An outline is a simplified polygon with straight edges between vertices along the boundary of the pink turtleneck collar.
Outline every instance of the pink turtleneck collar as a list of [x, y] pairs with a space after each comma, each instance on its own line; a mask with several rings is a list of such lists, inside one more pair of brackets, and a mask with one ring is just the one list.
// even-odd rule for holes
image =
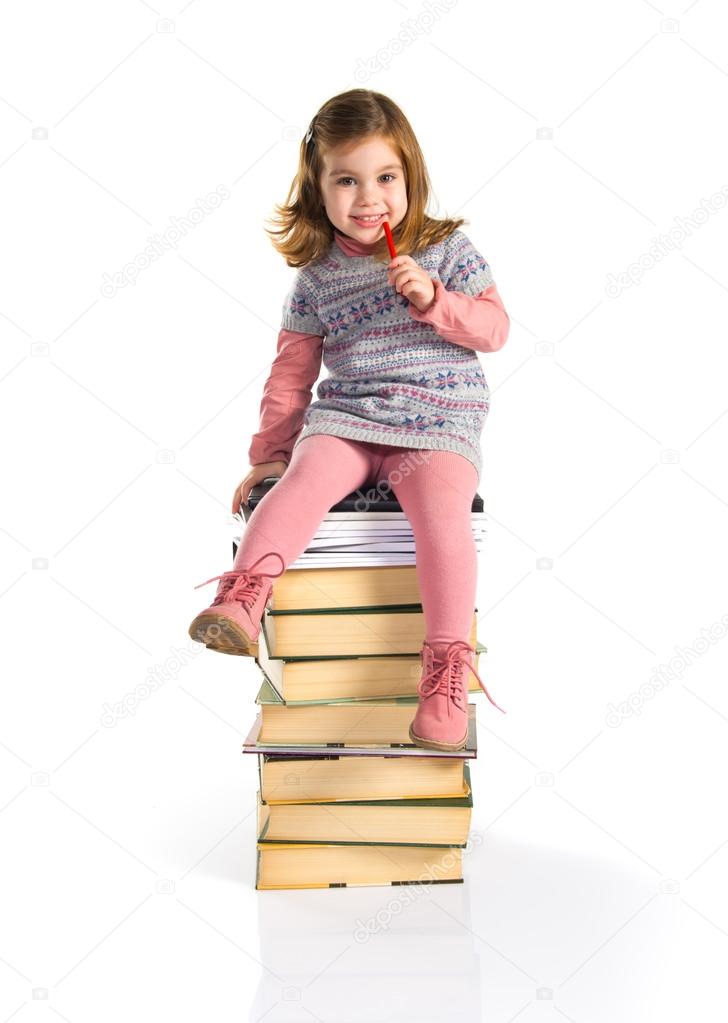
[[378, 243], [365, 243], [347, 236], [337, 228], [334, 228], [334, 238], [340, 249], [348, 256], [365, 256], [370, 254], [375, 248]]

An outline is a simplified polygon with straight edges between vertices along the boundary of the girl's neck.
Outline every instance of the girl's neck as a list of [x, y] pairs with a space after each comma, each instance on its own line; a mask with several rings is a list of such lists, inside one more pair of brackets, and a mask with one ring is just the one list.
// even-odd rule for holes
[[342, 232], [338, 228], [334, 228], [334, 238], [340, 249], [348, 256], [365, 256], [370, 254], [375, 248], [378, 242], [366, 243], [350, 237]]

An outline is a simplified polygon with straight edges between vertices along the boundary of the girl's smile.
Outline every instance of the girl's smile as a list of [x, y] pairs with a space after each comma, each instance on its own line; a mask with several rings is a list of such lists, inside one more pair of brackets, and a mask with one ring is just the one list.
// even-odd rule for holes
[[353, 215], [352, 218], [358, 225], [369, 229], [381, 225], [387, 214], [382, 213], [377, 215]]
[[383, 234], [383, 221], [387, 219], [392, 230], [404, 219], [408, 206], [405, 174], [399, 153], [386, 138], [373, 136], [356, 145], [338, 146], [322, 153], [322, 168], [319, 182], [323, 204], [330, 222], [344, 234], [352, 234], [369, 243], [377, 242]]

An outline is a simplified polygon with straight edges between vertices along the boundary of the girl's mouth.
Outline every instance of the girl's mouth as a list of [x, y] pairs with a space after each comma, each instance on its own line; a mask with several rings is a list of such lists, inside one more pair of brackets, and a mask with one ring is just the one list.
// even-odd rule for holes
[[372, 217], [353, 216], [353, 218], [360, 226], [367, 227], [372, 227], [380, 225], [385, 218], [385, 214], [379, 214], [379, 215]]

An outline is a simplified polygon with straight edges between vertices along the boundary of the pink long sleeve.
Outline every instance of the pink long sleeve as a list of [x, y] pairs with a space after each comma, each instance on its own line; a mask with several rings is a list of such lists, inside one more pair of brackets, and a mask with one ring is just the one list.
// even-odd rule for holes
[[420, 313], [410, 301], [408, 309], [414, 319], [430, 323], [443, 338], [470, 349], [481, 352], [498, 351], [505, 343], [509, 335], [510, 321], [494, 283], [477, 295], [472, 296], [460, 291], [447, 290], [439, 279], [433, 279], [435, 295], [432, 305], [425, 311]]
[[320, 372], [322, 356], [323, 336], [280, 328], [277, 344], [277, 354], [264, 388], [260, 409], [260, 428], [252, 439], [248, 454], [250, 466], [272, 461], [289, 462], [293, 446], [302, 428], [304, 413], [311, 401], [313, 387]]

